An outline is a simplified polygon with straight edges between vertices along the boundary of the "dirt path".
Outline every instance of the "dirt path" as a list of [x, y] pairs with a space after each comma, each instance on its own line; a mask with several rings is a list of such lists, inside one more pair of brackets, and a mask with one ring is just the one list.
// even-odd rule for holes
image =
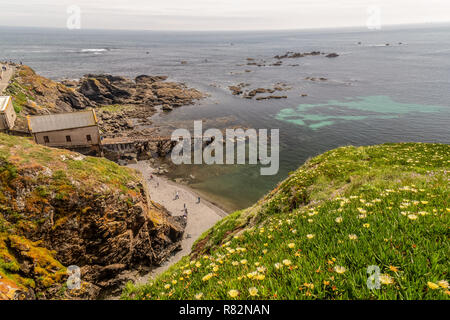
[[[172, 265], [177, 262], [184, 256], [190, 253], [192, 245], [200, 235], [214, 225], [219, 220], [228, 215], [223, 210], [206, 201], [201, 199], [200, 203], [197, 203], [198, 195], [192, 190], [185, 186], [180, 185], [158, 176], [154, 175], [152, 180], [149, 175], [154, 171], [147, 162], [142, 161], [137, 164], [127, 165], [130, 167], [139, 170], [143, 175], [147, 182], [151, 199], [162, 205], [174, 216], [179, 216], [183, 215], [184, 204], [186, 205], [188, 212], [187, 224], [184, 237], [182, 241], [182, 250], [178, 252], [161, 266], [155, 269], [149, 274], [136, 279], [136, 284], [141, 284], [145, 283], [151, 278], [165, 271]], [[179, 199], [174, 200], [176, 192], [178, 191]]]
[[7, 70], [5, 72], [1, 71], [1, 66], [2, 68], [3, 64], [0, 64], [0, 73], [2, 78], [0, 81], [0, 95], [1, 95], [8, 85], [11, 78], [14, 73], [14, 67], [10, 66], [6, 66], [7, 68]]

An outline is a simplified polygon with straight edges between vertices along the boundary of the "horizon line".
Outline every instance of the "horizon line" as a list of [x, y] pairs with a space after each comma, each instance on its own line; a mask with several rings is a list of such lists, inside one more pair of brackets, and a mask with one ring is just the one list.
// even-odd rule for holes
[[39, 29], [66, 30], [75, 32], [86, 31], [112, 31], [135, 32], [176, 32], [180, 33], [195, 32], [264, 32], [287, 31], [298, 31], [321, 30], [357, 29], [366, 29], [369, 31], [378, 32], [383, 30], [383, 28], [418, 26], [445, 25], [450, 24], [450, 20], [446, 21], [417, 22], [409, 23], [386, 24], [381, 27], [381, 29], [370, 30], [364, 25], [353, 25], [329, 27], [313, 27], [291, 28], [288, 29], [284, 28], [276, 29], [278, 28], [270, 29], [242, 29], [238, 30], [232, 29], [198, 29], [188, 30], [166, 29], [117, 29], [95, 28], [91, 28], [69, 29], [64, 27], [44, 26], [22, 26], [0, 25], [0, 28], [23, 28], [32, 29], [34, 28]]

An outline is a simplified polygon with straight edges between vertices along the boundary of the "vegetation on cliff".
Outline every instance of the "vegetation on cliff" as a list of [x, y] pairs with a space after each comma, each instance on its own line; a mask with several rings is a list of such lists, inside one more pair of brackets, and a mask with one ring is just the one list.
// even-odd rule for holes
[[275, 189], [252, 207], [232, 214], [218, 223], [197, 241], [191, 254], [149, 284], [137, 287], [129, 283], [123, 294], [123, 299], [450, 299], [448, 280], [450, 243], [449, 238], [450, 213], [449, 190], [450, 146], [440, 144], [404, 143], [359, 147], [342, 147], [313, 158], [293, 173]]
[[[74, 152], [40, 146], [27, 139], [0, 134], [0, 299], [35, 298], [95, 298], [107, 290], [120, 286], [126, 279], [121, 272], [138, 268], [146, 268], [159, 263], [176, 250], [183, 233], [183, 226], [173, 219], [164, 208], [149, 199], [139, 174], [135, 171], [101, 158], [86, 157]], [[67, 269], [71, 264], [81, 267], [82, 287], [78, 290], [69, 290], [66, 285]]]
[[75, 90], [64, 85], [41, 76], [35, 73], [30, 67], [24, 65], [22, 66], [17, 66], [16, 72], [13, 76], [9, 85], [5, 90], [5, 94], [13, 96], [13, 105], [15, 110], [18, 115], [18, 121], [15, 125], [21, 129], [26, 129], [25, 115], [30, 115], [54, 113], [67, 112], [71, 112], [77, 109], [83, 109], [93, 105], [87, 98]]

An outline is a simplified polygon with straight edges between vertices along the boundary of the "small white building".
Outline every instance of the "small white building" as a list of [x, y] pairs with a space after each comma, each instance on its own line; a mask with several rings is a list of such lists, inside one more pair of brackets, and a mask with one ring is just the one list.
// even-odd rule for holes
[[15, 121], [17, 117], [16, 113], [13, 106], [11, 96], [0, 96], [0, 130], [11, 130], [14, 126]]
[[101, 143], [100, 135], [98, 127], [98, 121], [94, 110], [88, 110], [84, 111], [44, 115], [32, 116], [27, 116], [29, 132], [32, 134], [36, 143], [52, 147], [59, 147], [71, 149], [86, 148], [95, 147], [99, 148]]

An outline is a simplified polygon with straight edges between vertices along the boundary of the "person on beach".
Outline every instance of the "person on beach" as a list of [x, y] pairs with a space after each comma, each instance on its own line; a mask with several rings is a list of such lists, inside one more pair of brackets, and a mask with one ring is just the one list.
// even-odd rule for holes
[[195, 203], [200, 204], [201, 198], [200, 200], [200, 196], [198, 196], [197, 201], [197, 202]]
[[174, 200], [178, 200], [179, 198], [179, 193], [177, 190], [174, 198]]
[[184, 211], [183, 218], [187, 220], [188, 212], [187, 208], [185, 208]]

